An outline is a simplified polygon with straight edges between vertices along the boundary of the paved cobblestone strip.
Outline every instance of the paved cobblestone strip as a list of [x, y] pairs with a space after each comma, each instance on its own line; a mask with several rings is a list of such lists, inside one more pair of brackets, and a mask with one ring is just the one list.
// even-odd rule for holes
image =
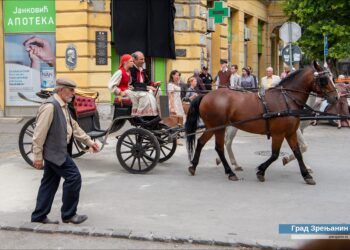
[[224, 236], [222, 239], [204, 239], [199, 237], [183, 236], [172, 236], [160, 233], [156, 233], [145, 231], [134, 231], [126, 229], [100, 229], [92, 227], [85, 227], [57, 224], [45, 224], [28, 222], [9, 225], [0, 222], [0, 230], [13, 231], [23, 231], [39, 233], [46, 233], [51, 234], [55, 233], [79, 235], [97, 237], [105, 237], [120, 238], [145, 241], [153, 241], [171, 243], [187, 243], [205, 245], [212, 245], [232, 247], [240, 247], [264, 249], [283, 249], [287, 250], [293, 248], [280, 247], [276, 246], [272, 241], [257, 242], [253, 241], [237, 241]]

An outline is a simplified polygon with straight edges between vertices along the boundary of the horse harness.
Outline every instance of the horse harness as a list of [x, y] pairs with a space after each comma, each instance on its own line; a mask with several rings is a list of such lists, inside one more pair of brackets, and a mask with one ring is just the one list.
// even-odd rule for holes
[[260, 100], [262, 104], [264, 113], [262, 115], [265, 121], [265, 126], [267, 138], [270, 139], [271, 135], [270, 127], [269, 118], [263, 116], [269, 114], [271, 114], [270, 113], [269, 109], [268, 104], [265, 97], [265, 91], [263, 88], [262, 90], [258, 92], [258, 97]]
[[[303, 109], [304, 108], [315, 113], [318, 113], [305, 103], [305, 104], [301, 103], [292, 96], [288, 94], [287, 90], [295, 91], [297, 90], [287, 89], [282, 87], [284, 86], [280, 86], [280, 88], [274, 88], [280, 90], [282, 95], [284, 98], [287, 108], [287, 110], [279, 112], [270, 112], [267, 101], [265, 97], [265, 90], [263, 89], [258, 91], [258, 97], [262, 104], [264, 112], [261, 117], [265, 120], [266, 126], [266, 133], [268, 140], [271, 137], [270, 124], [269, 120], [272, 118], [288, 116], [297, 116], [299, 117], [304, 114]], [[314, 75], [315, 81], [314, 83], [319, 90], [324, 96], [328, 96], [329, 92], [323, 91], [322, 87], [322, 83], [319, 77], [330, 73], [327, 71], [323, 71], [321, 72], [315, 72]], [[298, 110], [292, 110], [288, 102], [288, 98], [292, 100], [299, 108]], [[303, 92], [305, 91], [296, 91], [299, 92]], [[310, 94], [308, 93], [305, 92], [306, 94]], [[322, 113], [324, 112], [319, 112]]]
[[[258, 98], [261, 100], [264, 112], [263, 114], [260, 114], [247, 119], [229, 123], [230, 124], [223, 125], [213, 128], [206, 129], [206, 131], [213, 131], [222, 129], [228, 126], [234, 126], [262, 119], [266, 120], [266, 130], [267, 138], [270, 139], [271, 135], [269, 119], [273, 118], [284, 117], [288, 116], [301, 117], [305, 118], [304, 121], [311, 118], [307, 116], [311, 114], [304, 111], [305, 110], [310, 111], [312, 115], [324, 115], [325, 117], [320, 117], [320, 119], [324, 119], [327, 117], [329, 117], [325, 119], [333, 119], [345, 118], [349, 119], [349, 116], [340, 116], [342, 115], [333, 116], [328, 113], [315, 110], [305, 103], [301, 103], [287, 92], [288, 91], [299, 92], [310, 95], [316, 95], [308, 92], [298, 90], [285, 88], [282, 86], [272, 88], [274, 89], [280, 90], [287, 106], [287, 110], [274, 112], [270, 112], [268, 103], [266, 100], [264, 91], [258, 91]], [[327, 92], [322, 89], [322, 83], [319, 77], [330, 73], [327, 71], [323, 71], [321, 72], [315, 72], [314, 75], [315, 80], [314, 84], [318, 87], [320, 92], [326, 97], [327, 97], [329, 93], [336, 91], [336, 90], [331, 91]], [[291, 100], [300, 108], [296, 110], [292, 110], [287, 99]], [[235, 89], [231, 90], [245, 92], [248, 90]], [[192, 135], [191, 133], [186, 136]], [[316, 119], [314, 116], [312, 119]], [[192, 134], [199, 133], [196, 132]]]

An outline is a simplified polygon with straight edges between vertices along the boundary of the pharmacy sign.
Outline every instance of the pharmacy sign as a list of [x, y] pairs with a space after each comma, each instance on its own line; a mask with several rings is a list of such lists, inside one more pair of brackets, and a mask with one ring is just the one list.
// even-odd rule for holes
[[230, 12], [228, 7], [225, 6], [223, 2], [219, 1], [215, 1], [217, 2], [214, 2], [214, 6], [213, 8], [209, 8], [209, 18], [213, 18], [216, 25], [217, 24], [222, 24], [224, 19], [224, 17], [228, 17], [230, 16]]

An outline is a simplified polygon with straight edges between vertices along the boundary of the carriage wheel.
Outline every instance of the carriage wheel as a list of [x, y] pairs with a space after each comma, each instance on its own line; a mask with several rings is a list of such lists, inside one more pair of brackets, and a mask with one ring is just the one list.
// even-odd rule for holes
[[[177, 146], [177, 139], [175, 138], [170, 142], [168, 142], [168, 135], [166, 134], [161, 134], [156, 136], [158, 140], [160, 147], [160, 156], [159, 161], [160, 163], [164, 162], [168, 160], [172, 157], [176, 150]], [[167, 125], [163, 124], [159, 123], [161, 129], [168, 129], [169, 127]]]
[[116, 149], [116, 153], [119, 161], [123, 168], [129, 172], [134, 174], [139, 173], [145, 173], [151, 170], [155, 167], [159, 160], [160, 154], [160, 147], [157, 138], [150, 132], [144, 129], [138, 128], [134, 128], [128, 130], [121, 135], [118, 139]]
[[[32, 151], [32, 139], [34, 131], [34, 129], [36, 125], [35, 120], [36, 122], [36, 118], [34, 117], [27, 121], [22, 128], [19, 135], [19, 139], [18, 143], [19, 147], [19, 150], [24, 160], [31, 166], [33, 166], [33, 156], [34, 158]], [[75, 140], [73, 140], [73, 152], [72, 157], [75, 158], [80, 156], [84, 154], [87, 147], [81, 143]]]
[[36, 118], [34, 117], [27, 121], [22, 128], [19, 135], [19, 140], [18, 142], [19, 150], [24, 160], [31, 166], [33, 166], [33, 162], [32, 143], [32, 139], [34, 131]]

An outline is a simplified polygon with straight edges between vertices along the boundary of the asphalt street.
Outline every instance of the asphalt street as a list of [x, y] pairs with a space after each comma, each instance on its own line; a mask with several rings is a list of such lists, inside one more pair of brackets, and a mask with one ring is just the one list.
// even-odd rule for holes
[[[270, 151], [270, 143], [265, 136], [255, 135], [239, 131], [233, 145], [237, 161], [244, 167], [244, 172], [235, 172], [242, 180], [235, 182], [229, 181], [225, 175], [223, 167], [215, 164], [216, 153], [212, 139], [203, 150], [196, 176], [189, 176], [187, 169], [189, 165], [185, 146], [179, 146], [174, 156], [166, 162], [158, 164], [150, 173], [143, 175], [130, 174], [121, 167], [116, 157], [115, 148], [116, 143], [115, 134], [111, 135], [105, 148], [99, 154], [87, 154], [75, 160], [82, 173], [83, 183], [78, 212], [89, 215], [89, 219], [84, 224], [76, 227], [115, 228], [127, 229], [132, 231], [181, 237], [193, 237], [210, 240], [215, 239], [242, 242], [248, 245], [263, 245], [275, 247], [297, 247], [305, 242], [291, 239], [289, 235], [279, 235], [278, 224], [296, 224], [315, 223], [324, 224], [349, 223], [349, 213], [350, 201], [347, 196], [350, 192], [349, 177], [349, 128], [338, 129], [324, 125], [306, 128], [305, 135], [309, 148], [304, 157], [306, 163], [311, 166], [314, 172], [315, 186], [305, 185], [296, 162], [283, 166], [280, 158], [266, 171], [266, 182], [262, 183], [258, 182], [255, 174], [257, 166], [268, 158], [266, 151]], [[0, 224], [16, 224], [29, 221], [42, 175], [42, 171], [31, 168], [20, 156], [17, 149], [18, 134], [22, 123], [0, 123], [0, 138], [2, 142], [0, 146], [1, 161], [0, 166]], [[61, 187], [56, 195], [50, 218], [60, 220]], [[291, 152], [285, 142], [282, 147], [282, 153]]]

